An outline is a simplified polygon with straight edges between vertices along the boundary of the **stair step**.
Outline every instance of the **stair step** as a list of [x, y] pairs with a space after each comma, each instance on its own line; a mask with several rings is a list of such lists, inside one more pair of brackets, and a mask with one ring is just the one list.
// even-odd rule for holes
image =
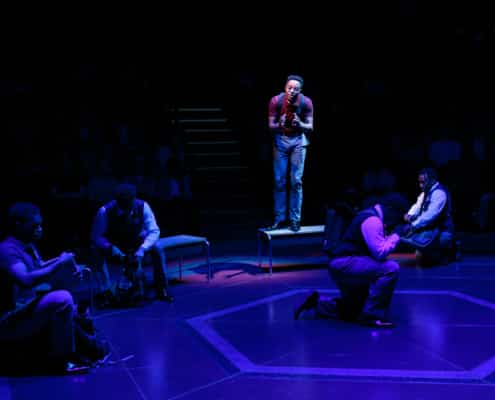
[[186, 119], [178, 119], [178, 123], [179, 122], [183, 124], [186, 123], [186, 124], [191, 123], [189, 124], [209, 123], [227, 123], [228, 119], [226, 118], [188, 118]]
[[[197, 170], [195, 176], [199, 177], [202, 179], [216, 178], [225, 180], [237, 179], [245, 179], [249, 178], [249, 171], [247, 166], [240, 164], [240, 165], [227, 169], [223, 168], [219, 168], [207, 169], [201, 168]], [[211, 174], [210, 170], [215, 172]]]
[[207, 226], [214, 226], [220, 228], [235, 224], [240, 226], [247, 223], [254, 225], [267, 212], [253, 209], [259, 207], [251, 181], [248, 167], [243, 159], [239, 132], [231, 127], [229, 119], [221, 106], [195, 104], [183, 106], [177, 109], [179, 114], [177, 120], [181, 125], [186, 139], [185, 150], [186, 165], [194, 170], [191, 184], [195, 199], [201, 205], [199, 213], [201, 223]]
[[231, 141], [198, 141], [190, 142], [186, 143], [186, 153], [192, 154], [197, 153], [209, 153], [213, 150], [216, 152], [229, 153], [236, 152], [240, 153], [240, 142], [233, 140]]
[[241, 165], [240, 154], [241, 153], [236, 152], [232, 153], [216, 153], [194, 154], [186, 154], [185, 158], [187, 165], [196, 168], [200, 167], [221, 166], [237, 166]]
[[202, 172], [213, 171], [243, 171], [243, 170], [247, 171], [248, 167], [247, 166], [237, 165], [236, 166], [232, 165], [233, 166], [203, 166], [196, 168], [196, 171]]
[[181, 113], [196, 112], [221, 112], [224, 110], [220, 107], [180, 107], [176, 110]]
[[195, 177], [192, 183], [195, 192], [203, 193], [204, 192], [222, 193], [227, 190], [231, 193], [248, 193], [252, 192], [251, 186], [248, 179], [243, 177], [223, 178], [225, 179], [213, 177], [211, 179], [205, 178]]
[[197, 120], [194, 122], [181, 122], [180, 126], [181, 126], [182, 130], [187, 133], [189, 131], [196, 129], [205, 129], [213, 131], [217, 131], [231, 127], [227, 122], [219, 121], [212, 119], [204, 119], [202, 120]]
[[184, 131], [186, 133], [228, 133], [232, 132], [232, 128], [213, 128], [209, 127], [211, 128], [185, 128]]
[[204, 217], [212, 216], [213, 217], [217, 217], [220, 215], [224, 216], [241, 215], [245, 216], [248, 215], [253, 215], [253, 210], [249, 209], [236, 209], [228, 208], [230, 209], [222, 208], [219, 208], [215, 209], [204, 209], [200, 210], [199, 214]]
[[237, 133], [233, 131], [228, 129], [220, 131], [210, 129], [205, 131], [199, 132], [187, 132], [185, 136], [186, 140], [186, 143], [194, 142], [207, 141], [214, 142], [237, 141]]
[[218, 193], [214, 195], [208, 195], [208, 193], [201, 194], [196, 192], [195, 195], [196, 199], [201, 206], [202, 211], [232, 209], [235, 204], [235, 209], [245, 209], [250, 207], [253, 202], [250, 196], [245, 194], [238, 194], [226, 193], [222, 195]]
[[208, 145], [206, 146], [213, 145], [225, 145], [240, 144], [240, 141], [236, 140], [231, 140], [227, 141], [191, 141], [185, 144], [190, 145]]
[[232, 188], [240, 185], [246, 187], [250, 181], [248, 176], [218, 176], [212, 175], [213, 176], [204, 175], [206, 176], [196, 175], [193, 180], [195, 186], [200, 188], [204, 186], [207, 187], [216, 187], [214, 186], [229, 184]]
[[187, 153], [187, 156], [194, 157], [207, 157], [211, 156], [220, 157], [233, 156], [240, 157], [241, 153], [239, 152], [199, 152], [195, 153], [189, 152], [191, 153]]
[[176, 116], [176, 121], [183, 124], [190, 124], [191, 122], [204, 120], [211, 123], [212, 120], [221, 120], [224, 124], [226, 120], [227, 122], [227, 117], [223, 111], [219, 110], [215, 112], [210, 112], [202, 110], [191, 112], [184, 112]]
[[188, 128], [184, 129], [185, 139], [186, 137], [186, 143], [197, 142], [230, 142], [235, 141], [239, 142], [237, 133], [235, 133], [232, 129], [223, 127], [211, 127], [207, 128]]

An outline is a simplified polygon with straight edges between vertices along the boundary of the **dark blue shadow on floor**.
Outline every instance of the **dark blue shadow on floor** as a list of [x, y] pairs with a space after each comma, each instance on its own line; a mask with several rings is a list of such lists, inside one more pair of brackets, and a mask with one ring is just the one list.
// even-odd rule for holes
[[315, 289], [332, 296], [338, 293], [318, 257], [297, 256], [296, 251], [285, 252], [280, 248], [274, 258], [274, 265], [298, 264], [299, 268], [275, 268], [272, 276], [258, 268], [255, 254], [248, 256], [237, 248], [238, 254], [212, 258], [214, 278], [210, 283], [206, 280], [207, 266], [203, 262], [185, 269], [182, 281], [171, 285], [176, 299], [174, 303], [153, 302], [140, 308], [112, 310], [96, 313], [96, 323], [112, 344], [114, 365], [92, 370], [88, 375], [71, 377], [30, 376], [22, 378], [0, 378], [0, 400], [49, 399], [94, 400], [113, 398], [118, 400], [199, 399], [259, 399], [278, 398], [317, 399], [321, 398], [378, 399], [495, 399], [495, 257], [465, 257], [460, 263], [427, 269], [403, 267], [391, 308], [391, 317], [398, 326], [390, 330], [377, 330], [339, 321], [319, 319], [308, 313], [296, 322], [293, 318], [294, 307]]

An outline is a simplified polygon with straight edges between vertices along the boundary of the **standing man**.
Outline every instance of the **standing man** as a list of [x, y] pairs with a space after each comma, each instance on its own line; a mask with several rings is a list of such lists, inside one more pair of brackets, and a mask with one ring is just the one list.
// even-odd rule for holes
[[289, 169], [290, 177], [289, 208], [288, 212], [289, 228], [295, 232], [300, 230], [303, 193], [302, 188], [302, 179], [306, 154], [306, 147], [310, 144], [307, 136], [313, 129], [313, 104], [310, 98], [302, 94], [303, 78], [297, 75], [289, 75], [286, 81], [284, 92], [271, 98], [269, 105], [269, 128], [273, 135], [274, 200], [274, 223], [267, 229], [272, 230], [283, 228], [287, 220], [287, 192], [286, 177]]

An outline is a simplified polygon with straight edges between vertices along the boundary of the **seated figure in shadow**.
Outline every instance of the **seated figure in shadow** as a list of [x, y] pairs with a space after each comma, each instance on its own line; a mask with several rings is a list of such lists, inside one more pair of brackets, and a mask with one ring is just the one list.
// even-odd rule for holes
[[64, 269], [75, 273], [80, 272], [72, 253], [64, 252], [54, 259], [45, 262], [40, 257], [35, 245], [42, 235], [42, 218], [39, 208], [31, 203], [18, 202], [9, 208], [7, 222], [7, 237], [0, 244], [0, 355], [0, 368], [17, 370], [24, 375], [38, 369], [51, 373], [80, 373], [89, 369], [89, 363], [78, 356], [76, 347], [78, 343], [76, 320], [78, 316], [72, 294], [66, 290], [53, 290], [49, 282], [57, 272]]
[[[124, 292], [131, 292], [126, 296], [141, 300], [144, 296], [144, 274], [142, 266], [143, 258], [147, 252], [151, 252], [153, 263], [153, 274], [157, 298], [169, 302], [173, 300], [167, 290], [166, 279], [163, 260], [160, 259], [160, 254], [154, 250], [153, 246], [159, 238], [160, 232], [152, 210], [146, 201], [136, 198], [136, 186], [129, 184], [121, 184], [116, 187], [115, 198], [100, 208], [94, 220], [91, 234], [92, 248], [101, 291], [99, 298], [102, 306], [111, 305], [116, 301], [116, 297]], [[112, 284], [108, 268], [109, 261], [123, 266], [120, 284]]]
[[459, 245], [455, 238], [455, 231], [452, 216], [451, 196], [447, 188], [438, 181], [436, 171], [431, 168], [423, 168], [418, 175], [418, 180], [421, 191], [416, 201], [404, 216], [405, 223], [401, 233], [401, 242], [405, 248], [409, 247], [415, 250], [418, 264], [424, 266], [447, 263], [458, 257]]

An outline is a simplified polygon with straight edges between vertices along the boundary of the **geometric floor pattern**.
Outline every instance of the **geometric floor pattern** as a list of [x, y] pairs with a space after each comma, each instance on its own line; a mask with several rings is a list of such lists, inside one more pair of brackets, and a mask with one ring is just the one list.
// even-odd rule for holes
[[[279, 332], [275, 329], [268, 331], [262, 329], [255, 333], [255, 348], [245, 341], [236, 346], [238, 330], [245, 331], [267, 319], [272, 314], [282, 314], [275, 309], [290, 309], [294, 302], [292, 298], [302, 293], [307, 294], [307, 290], [291, 290], [283, 293], [189, 319], [187, 322], [240, 371], [247, 373], [290, 375], [364, 377], [413, 378], [472, 381], [485, 379], [495, 371], [495, 354], [490, 346], [479, 348], [479, 343], [485, 341], [495, 333], [495, 304], [456, 291], [398, 290], [395, 295], [405, 309], [399, 310], [399, 314], [406, 314], [406, 308], [420, 312], [422, 320], [428, 319], [427, 328], [419, 331], [413, 320], [397, 329], [388, 331], [359, 329], [339, 322], [330, 323], [324, 322], [324, 336], [329, 338], [320, 342], [322, 323], [305, 323], [305, 337], [314, 334], [314, 342], [309, 336], [302, 351], [294, 339], [301, 327], [302, 321], [290, 327], [284, 324]], [[453, 349], [458, 345], [459, 336], [464, 337], [463, 351], [470, 353], [469, 357], [459, 357]], [[356, 344], [345, 350], [343, 336], [354, 336]], [[453, 309], [458, 311], [453, 321], [442, 321]], [[336, 295], [339, 291], [322, 289], [318, 292]], [[383, 356], [393, 351], [397, 357]], [[476, 324], [471, 323], [474, 315], [478, 318]], [[338, 366], [346, 363], [350, 366], [343, 368]], [[374, 364], [376, 368], [370, 368], [368, 364]], [[245, 321], [244, 327], [239, 321]]]
[[313, 248], [277, 248], [274, 252], [274, 272], [271, 276], [257, 267], [254, 242], [243, 247], [229, 246], [231, 252], [215, 250], [212, 258], [214, 279], [207, 283], [207, 269], [202, 259], [193, 259], [181, 282], [174, 281], [172, 288], [176, 300], [173, 304], [154, 302], [141, 308], [100, 312], [96, 314], [97, 325], [111, 342], [114, 364], [91, 371], [88, 375], [67, 377], [60, 376], [0, 377], [0, 400], [49, 399], [79, 400], [238, 399], [283, 399], [312, 400], [322, 398], [347, 399], [416, 399], [495, 399], [495, 257], [467, 256], [459, 263], [426, 269], [405, 266], [401, 268], [399, 280], [390, 311], [397, 328], [389, 330], [377, 330], [339, 321], [318, 319], [309, 314], [294, 322], [292, 309], [314, 289], [329, 295], [337, 294], [325, 268], [325, 258]]

